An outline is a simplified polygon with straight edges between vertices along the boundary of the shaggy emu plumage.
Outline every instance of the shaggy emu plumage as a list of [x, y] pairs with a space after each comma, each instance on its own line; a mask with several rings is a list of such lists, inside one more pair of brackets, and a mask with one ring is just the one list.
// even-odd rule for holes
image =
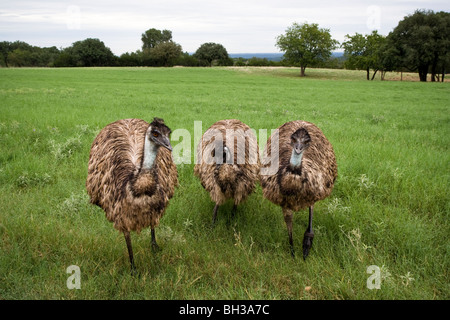
[[177, 170], [172, 158], [169, 136], [171, 132], [162, 119], [155, 118], [151, 124], [139, 119], [127, 119], [117, 121], [106, 126], [98, 135], [93, 142], [90, 153], [86, 186], [91, 202], [104, 210], [109, 221], [113, 222], [116, 229], [124, 233], [132, 270], [135, 269], [130, 235], [130, 231], [138, 231], [149, 226], [151, 227], [152, 248], [157, 249], [154, 229], [163, 215], [170, 199], [174, 193], [174, 189], [178, 182]]
[[309, 223], [303, 238], [303, 257], [306, 258], [312, 245], [314, 235], [312, 227], [313, 209], [314, 203], [329, 196], [333, 188], [337, 175], [337, 165], [333, 148], [320, 129], [313, 124], [305, 121], [292, 121], [280, 126], [267, 142], [264, 153], [262, 170], [270, 164], [276, 157], [271, 157], [272, 144], [279, 142], [278, 163], [278, 168], [274, 174], [266, 175], [261, 174], [260, 178], [264, 197], [276, 204], [281, 206], [288, 232], [291, 253], [294, 257], [292, 229], [293, 212], [309, 207]]
[[213, 211], [212, 222], [214, 226], [219, 206], [223, 204], [229, 199], [233, 199], [234, 203], [232, 214], [234, 215], [239, 204], [245, 200], [254, 190], [258, 180], [260, 163], [259, 160], [259, 152], [256, 137], [253, 131], [245, 124], [239, 120], [233, 119], [228, 120], [222, 120], [215, 123], [203, 134], [202, 139], [197, 148], [197, 158], [201, 162], [194, 165], [194, 173], [199, 179], [202, 185], [209, 193], [211, 198], [216, 204]]

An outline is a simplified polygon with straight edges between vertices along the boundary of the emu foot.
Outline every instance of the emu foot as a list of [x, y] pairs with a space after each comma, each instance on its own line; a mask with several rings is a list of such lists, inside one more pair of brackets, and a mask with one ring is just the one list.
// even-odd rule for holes
[[133, 264], [135, 263], [131, 264], [130, 271], [132, 277], [139, 276], [139, 273], [135, 265]]
[[307, 257], [312, 246], [314, 235], [314, 234], [315, 233], [306, 231], [304, 235], [303, 242], [303, 259], [305, 260]]
[[159, 246], [156, 242], [152, 242], [151, 244], [152, 252], [156, 253], [162, 250], [160, 248]]
[[290, 245], [290, 250], [291, 256], [294, 260], [295, 256], [295, 250], [293, 245]]

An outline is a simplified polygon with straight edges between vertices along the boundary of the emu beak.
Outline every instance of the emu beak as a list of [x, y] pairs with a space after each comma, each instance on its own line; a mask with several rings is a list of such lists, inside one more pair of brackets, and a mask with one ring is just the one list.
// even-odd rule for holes
[[162, 146], [169, 150], [170, 151], [172, 151], [173, 150], [170, 142], [169, 138], [165, 137], [162, 137], [161, 142], [160, 140], [161, 146]]
[[295, 141], [294, 148], [296, 154], [300, 154], [304, 149], [304, 147], [302, 143], [298, 141], [296, 143]]

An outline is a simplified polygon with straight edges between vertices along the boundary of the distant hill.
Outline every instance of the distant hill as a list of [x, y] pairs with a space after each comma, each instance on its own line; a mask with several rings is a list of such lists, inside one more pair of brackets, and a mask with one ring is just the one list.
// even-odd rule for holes
[[254, 57], [263, 59], [264, 58], [271, 61], [281, 61], [284, 54], [282, 53], [231, 53], [228, 55], [232, 58], [237, 58], [250, 59]]
[[[237, 58], [250, 59], [254, 57], [263, 59], [264, 58], [265, 58], [270, 61], [281, 61], [283, 57], [284, 53], [231, 53], [228, 55], [232, 58]], [[343, 52], [333, 52], [331, 57], [339, 58], [343, 56]]]

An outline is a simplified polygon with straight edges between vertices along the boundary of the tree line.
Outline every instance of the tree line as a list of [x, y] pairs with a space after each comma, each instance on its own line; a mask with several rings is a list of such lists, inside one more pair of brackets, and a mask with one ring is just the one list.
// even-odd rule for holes
[[[315, 23], [294, 24], [286, 29], [285, 33], [277, 37], [276, 45], [284, 54], [283, 61], [273, 61], [263, 58], [230, 58], [227, 51], [223, 45], [211, 42], [202, 44], [193, 55], [183, 51], [181, 45], [172, 40], [172, 31], [152, 28], [144, 32], [141, 37], [142, 47], [137, 51], [116, 56], [112, 52], [101, 40], [90, 38], [73, 43], [70, 47], [59, 49], [55, 47], [43, 48], [32, 46], [22, 41], [10, 42], [6, 41], [0, 42], [0, 66], [5, 67], [82, 67], [105, 66], [139, 66], [168, 67], [176, 65], [187, 66], [296, 66], [300, 67], [300, 76], [305, 76], [306, 67], [342, 68], [366, 70], [367, 80], [373, 80], [379, 71], [382, 80], [387, 71], [403, 71], [418, 72], [420, 81], [426, 81], [429, 72], [433, 81], [444, 81], [446, 71], [450, 69], [450, 13], [427, 10], [418, 10], [407, 16], [387, 36], [379, 35], [377, 30], [365, 35], [357, 33], [345, 36], [345, 41], [341, 44], [331, 37], [330, 30], [321, 28]], [[332, 52], [339, 48], [344, 49], [344, 56], [340, 58], [332, 57]]]
[[278, 36], [276, 44], [285, 54], [285, 59], [292, 64], [300, 67], [300, 76], [305, 76], [306, 67], [325, 61], [331, 56], [332, 51], [339, 47], [343, 48], [345, 60], [344, 66], [349, 69], [366, 70], [367, 80], [373, 80], [377, 72], [381, 73], [382, 80], [386, 71], [405, 71], [418, 72], [420, 81], [427, 81], [427, 74], [431, 73], [431, 81], [444, 81], [446, 71], [450, 69], [450, 12], [434, 12], [430, 10], [417, 10], [414, 14], [408, 15], [386, 36], [379, 35], [377, 31], [364, 35], [357, 33], [345, 36], [346, 40], [341, 44], [332, 38], [329, 29], [319, 28], [318, 24], [299, 24], [295, 23], [287, 29], [285, 34]]

